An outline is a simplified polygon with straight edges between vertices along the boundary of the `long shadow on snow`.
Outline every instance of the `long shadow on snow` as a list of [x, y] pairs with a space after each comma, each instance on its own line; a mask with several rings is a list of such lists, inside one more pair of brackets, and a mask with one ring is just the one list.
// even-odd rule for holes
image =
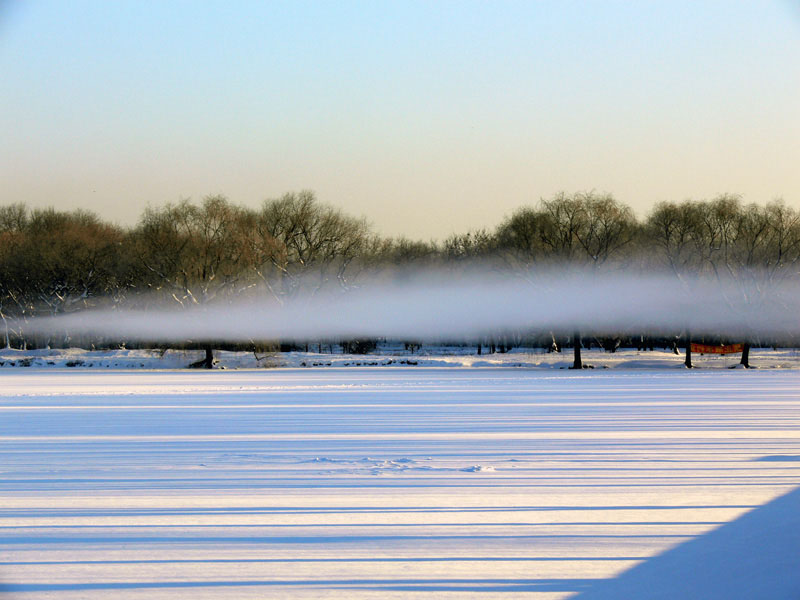
[[296, 563], [300, 564], [311, 563], [419, 563], [464, 562], [601, 562], [640, 561], [647, 557], [639, 556], [610, 556], [566, 557], [562, 556], [546, 557], [484, 557], [480, 556], [432, 557], [386, 557], [376, 558], [354, 557], [328, 558], [269, 558], [195, 559], [111, 560], [19, 561], [0, 561], [0, 566], [88, 565], [143, 565], [166, 564], [281, 564]]
[[405, 542], [412, 541], [473, 540], [477, 542], [491, 540], [568, 540], [645, 539], [649, 540], [668, 539], [682, 540], [690, 536], [683, 534], [584, 534], [476, 535], [472, 534], [454, 535], [350, 535], [276, 536], [233, 536], [229, 535], [209, 536], [193, 536], [189, 535], [159, 536], [150, 535], [134, 536], [130, 535], [122, 536], [105, 535], [97, 536], [52, 536], [45, 533], [39, 537], [28, 534], [23, 538], [18, 536], [8, 537], [0, 537], [0, 546], [17, 545], [100, 544], [155, 544], [159, 543], [230, 544], [266, 544], [297, 545], [324, 544], [357, 544], [373, 542]]
[[36, 508], [32, 509], [0, 509], [0, 517], [6, 518], [29, 517], [52, 517], [165, 516], [238, 514], [345, 514], [401, 513], [403, 514], [428, 513], [537, 512], [601, 511], [630, 511], [718, 509], [733, 509], [758, 508], [755, 504], [709, 504], [707, 505], [632, 505], [596, 506], [488, 506], [448, 507], [436, 506], [410, 507], [406, 506], [348, 507], [217, 507], [148, 508], [94, 509], [89, 510], [68, 508], [53, 510]]
[[572, 591], [586, 587], [592, 580], [528, 579], [511, 580], [497, 579], [393, 579], [383, 580], [361, 579], [321, 580], [247, 580], [215, 581], [117, 582], [87, 582], [50, 584], [46, 583], [18, 584], [0, 584], [0, 592], [39, 592], [125, 590], [257, 587], [295, 587], [299, 586], [319, 588], [362, 588], [398, 591], [537, 591]]
[[602, 580], [571, 600], [618, 600], [624, 598], [635, 598], [639, 600], [673, 600], [677, 598], [701, 598], [705, 600], [751, 600], [757, 598], [776, 600], [797, 600], [800, 596], [800, 487], [766, 504], [719, 528], [677, 546], [624, 572], [614, 579]]

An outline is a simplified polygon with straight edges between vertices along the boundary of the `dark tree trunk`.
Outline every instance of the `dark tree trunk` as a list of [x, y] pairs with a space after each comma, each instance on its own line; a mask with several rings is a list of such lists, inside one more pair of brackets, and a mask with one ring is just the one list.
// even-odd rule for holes
[[480, 343], [478, 343], [477, 348], [477, 355], [482, 355], [482, 344]]
[[691, 333], [687, 330], [686, 337], [686, 346], [685, 359], [684, 364], [686, 368], [693, 368], [692, 361], [692, 357], [691, 344], [692, 342], [691, 337]]
[[573, 339], [574, 353], [574, 360], [573, 364], [572, 369], [581, 369], [583, 368], [581, 356], [581, 335], [579, 331], [575, 331]]
[[745, 342], [743, 346], [742, 356], [741, 359], [740, 364], [746, 368], [750, 368], [749, 359], [749, 355], [751, 346], [749, 342]]
[[202, 359], [189, 365], [190, 368], [198, 368], [213, 369], [213, 351], [211, 346], [207, 345], [204, 349], [205, 351], [205, 355], [204, 359]]
[[206, 346], [205, 351], [205, 357], [203, 363], [203, 368], [212, 369], [213, 365], [213, 351], [211, 346]]

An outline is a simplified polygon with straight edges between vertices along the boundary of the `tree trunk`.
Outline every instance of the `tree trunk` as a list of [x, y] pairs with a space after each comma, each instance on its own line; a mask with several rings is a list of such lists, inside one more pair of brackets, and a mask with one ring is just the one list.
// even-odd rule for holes
[[751, 346], [749, 342], [745, 342], [743, 346], [742, 355], [740, 363], [742, 365], [746, 368], [750, 368], [749, 359], [749, 354]]
[[207, 345], [204, 349], [205, 351], [205, 355], [204, 359], [202, 359], [189, 365], [190, 368], [196, 368], [213, 369], [213, 351], [211, 346]]
[[551, 338], [551, 346], [549, 347], [548, 352], [555, 352], [559, 353], [561, 352], [561, 348], [557, 341], [553, 332], [550, 332]]
[[479, 342], [477, 346], [477, 355], [481, 355], [482, 353], [482, 344]]
[[583, 368], [581, 356], [581, 335], [579, 331], [575, 331], [573, 336], [574, 356], [574, 360], [573, 365], [570, 369], [581, 369]]
[[203, 368], [208, 369], [212, 369], [213, 365], [213, 351], [210, 345], [205, 347], [205, 357], [203, 361]]
[[2, 317], [4, 323], [5, 329], [5, 346], [6, 350], [11, 348], [10, 343], [10, 339], [8, 323], [5, 316], [0, 311], [0, 317]]
[[693, 368], [692, 362], [691, 339], [691, 334], [687, 329], [686, 336], [686, 346], [685, 359], [684, 364], [686, 368]]

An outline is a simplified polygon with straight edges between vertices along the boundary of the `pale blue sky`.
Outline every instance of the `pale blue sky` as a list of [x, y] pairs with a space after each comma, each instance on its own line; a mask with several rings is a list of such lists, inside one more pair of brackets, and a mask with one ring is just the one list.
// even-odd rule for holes
[[83, 207], [124, 223], [134, 223], [144, 206], [220, 192], [249, 207], [289, 190], [312, 189], [323, 200], [368, 218], [380, 232], [426, 238], [495, 224], [515, 208], [561, 191], [606, 190], [644, 214], [657, 200], [709, 197], [722, 192], [739, 192], [749, 201], [765, 202], [779, 195], [800, 208], [800, 2], [794, 1], [490, 2], [217, 2], [0, 0], [0, 203], [24, 201], [34, 206]]

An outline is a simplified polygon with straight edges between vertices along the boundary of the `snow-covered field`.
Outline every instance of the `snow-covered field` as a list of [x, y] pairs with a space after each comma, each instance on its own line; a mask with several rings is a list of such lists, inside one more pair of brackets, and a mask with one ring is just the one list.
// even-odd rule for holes
[[105, 371], [49, 367], [0, 370], [0, 595], [12, 598], [485, 598], [704, 598], [800, 598], [800, 373], [796, 370], [599, 370], [576, 372], [555, 369], [376, 367], [215, 371]]

